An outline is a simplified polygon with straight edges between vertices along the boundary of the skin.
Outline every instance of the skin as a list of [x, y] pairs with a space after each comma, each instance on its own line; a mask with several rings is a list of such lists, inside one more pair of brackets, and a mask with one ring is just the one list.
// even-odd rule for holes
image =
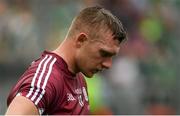
[[[112, 57], [118, 53], [120, 48], [118, 40], [114, 39], [113, 40], [112, 32], [110, 31], [105, 31], [101, 30], [99, 33], [99, 38], [91, 38], [88, 34], [83, 32], [75, 34], [75, 36], [69, 37], [67, 35], [67, 37], [57, 49], [53, 51], [55, 53], [63, 58], [66, 62], [70, 71], [75, 74], [81, 72], [87, 77], [91, 77], [96, 73], [99, 71], [110, 68], [112, 65]], [[7, 110], [6, 115], [14, 114], [23, 115], [27, 115], [29, 114], [34, 115], [38, 115], [39, 113], [35, 105], [28, 99], [22, 96], [18, 96], [13, 99], [13, 100]]]
[[91, 77], [96, 73], [103, 70], [103, 69], [107, 69], [111, 67], [112, 65], [112, 57], [118, 53], [119, 49], [120, 49], [118, 40], [114, 40], [111, 32], [108, 32], [103, 34], [103, 32], [101, 32], [101, 34], [100, 38], [95, 39], [89, 38], [86, 35], [87, 39], [82, 43], [81, 42], [81, 47], [77, 49], [77, 53], [75, 58], [77, 62], [76, 61], [76, 66], [79, 71], [83, 73], [85, 76], [90, 78]]
[[32, 102], [28, 99], [22, 96], [16, 96], [13, 100], [9, 106], [5, 115], [39, 115], [39, 113], [36, 107], [33, 102]]
[[99, 38], [90, 38], [87, 33], [82, 33], [76, 34], [78, 35], [73, 38], [66, 38], [64, 42], [54, 51], [53, 52], [57, 54], [63, 58], [66, 62], [68, 64], [68, 68], [71, 72], [75, 74], [79, 72], [82, 72], [85, 76], [90, 78], [91, 77], [96, 73], [103, 70], [103, 69], [107, 69], [111, 67], [112, 65], [112, 57], [118, 53], [120, 48], [119, 44], [120, 44], [118, 40], [114, 39], [113, 40], [112, 32], [110, 31], [103, 31], [103, 30], [99, 32], [100, 36]]

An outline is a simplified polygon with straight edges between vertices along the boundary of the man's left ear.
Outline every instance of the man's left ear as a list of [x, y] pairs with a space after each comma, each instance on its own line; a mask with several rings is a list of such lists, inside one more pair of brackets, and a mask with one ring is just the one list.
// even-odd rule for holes
[[81, 47], [84, 43], [84, 42], [88, 41], [86, 40], [88, 39], [86, 34], [85, 33], [81, 33], [77, 36], [76, 41], [76, 43], [77, 47]]

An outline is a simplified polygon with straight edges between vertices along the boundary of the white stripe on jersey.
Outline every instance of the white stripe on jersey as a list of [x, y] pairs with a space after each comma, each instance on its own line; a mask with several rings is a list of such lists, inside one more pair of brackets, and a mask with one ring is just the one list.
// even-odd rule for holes
[[40, 115], [42, 115], [43, 111], [44, 113], [44, 108], [39, 108], [38, 110]]
[[37, 88], [32, 98], [31, 99], [33, 102], [34, 100], [38, 94], [38, 93], [40, 90], [40, 83], [42, 79], [42, 78], [44, 75], [47, 65], [51, 59], [52, 57], [51, 55], [45, 62], [43, 66], [43, 69], [41, 73], [40, 74], [39, 78], [38, 79]]
[[46, 55], [43, 59], [38, 66], [38, 67], [35, 74], [31, 83], [31, 88], [27, 95], [25, 96], [29, 98], [29, 95], [30, 97], [32, 93], [34, 88], [34, 85], [37, 75], [38, 74], [40, 69], [43, 62], [47, 59], [48, 55]]
[[43, 84], [42, 89], [43, 90], [40, 95], [37, 99], [35, 103], [35, 105], [37, 105], [45, 93], [45, 89], [46, 85], [51, 73], [53, 65], [57, 59], [55, 58], [54, 58], [49, 67], [48, 73], [47, 74], [45, 78], [45, 80]]

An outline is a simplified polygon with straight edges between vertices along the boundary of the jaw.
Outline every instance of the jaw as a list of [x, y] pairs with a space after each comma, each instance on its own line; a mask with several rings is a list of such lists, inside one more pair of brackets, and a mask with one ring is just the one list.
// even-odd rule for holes
[[94, 75], [89, 75], [91, 76], [85, 76], [88, 78], [93, 78]]
[[95, 73], [89, 72], [85, 73], [87, 72], [85, 72], [81, 72], [88, 78], [92, 78], [94, 74]]

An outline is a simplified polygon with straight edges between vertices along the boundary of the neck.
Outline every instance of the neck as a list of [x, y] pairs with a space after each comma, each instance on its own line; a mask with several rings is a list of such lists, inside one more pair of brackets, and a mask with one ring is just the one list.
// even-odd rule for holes
[[74, 49], [72, 44], [70, 40], [65, 39], [60, 45], [58, 48], [53, 51], [55, 53], [61, 57], [62, 57], [65, 62], [66, 62], [68, 66], [68, 70], [73, 73], [75, 73], [73, 74], [77, 73], [75, 69], [74, 53]]

